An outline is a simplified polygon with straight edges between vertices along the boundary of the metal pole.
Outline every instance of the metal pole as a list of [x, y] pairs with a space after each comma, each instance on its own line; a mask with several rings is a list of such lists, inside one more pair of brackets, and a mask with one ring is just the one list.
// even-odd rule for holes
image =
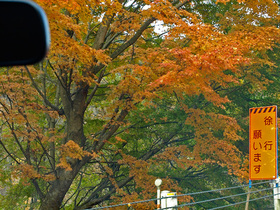
[[280, 194], [279, 181], [279, 176], [278, 178], [274, 180], [273, 188], [274, 202], [274, 210], [280, 210], [280, 205], [279, 198], [280, 200], [280, 196], [279, 192]]
[[251, 189], [249, 188], [247, 196], [245, 209], [246, 210], [250, 209], [249, 208], [250, 195]]
[[245, 210], [248, 210], [249, 208], [250, 194], [252, 186], [252, 180], [249, 180], [249, 187], [247, 196]]
[[158, 185], [157, 190], [157, 209], [160, 209], [160, 188]]
[[160, 185], [162, 184], [162, 180], [160, 179], [156, 179], [155, 182], [155, 184], [157, 188], [157, 209], [160, 209]]

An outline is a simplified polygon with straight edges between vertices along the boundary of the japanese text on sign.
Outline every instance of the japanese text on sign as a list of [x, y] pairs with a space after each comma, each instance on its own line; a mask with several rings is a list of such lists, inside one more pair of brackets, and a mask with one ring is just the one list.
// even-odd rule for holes
[[249, 157], [250, 163], [249, 170], [250, 180], [272, 179], [276, 179], [277, 175], [277, 106], [269, 106], [271, 107], [250, 108], [250, 119], [249, 140], [250, 146]]

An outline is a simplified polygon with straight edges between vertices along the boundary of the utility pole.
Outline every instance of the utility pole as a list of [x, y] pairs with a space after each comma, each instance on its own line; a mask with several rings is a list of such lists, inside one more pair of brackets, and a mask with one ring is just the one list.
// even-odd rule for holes
[[274, 203], [274, 210], [280, 210], [280, 192], [279, 181], [279, 177], [276, 178], [278, 179], [273, 180], [273, 187]]
[[249, 210], [249, 206], [250, 196], [252, 185], [252, 180], [249, 180], [249, 185], [247, 197], [246, 202], [245, 210]]

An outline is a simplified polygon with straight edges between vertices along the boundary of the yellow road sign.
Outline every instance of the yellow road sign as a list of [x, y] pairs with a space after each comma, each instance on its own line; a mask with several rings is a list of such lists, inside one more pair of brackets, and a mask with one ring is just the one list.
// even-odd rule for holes
[[250, 180], [263, 180], [276, 179], [277, 177], [277, 115], [277, 106], [268, 106], [270, 107], [265, 107], [251, 108], [249, 112], [250, 121], [249, 134], [249, 162], [250, 160], [249, 168], [249, 172]]

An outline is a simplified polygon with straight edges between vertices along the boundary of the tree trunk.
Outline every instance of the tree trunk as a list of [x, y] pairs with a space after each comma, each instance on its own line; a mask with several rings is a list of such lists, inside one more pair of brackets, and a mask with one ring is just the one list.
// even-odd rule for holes
[[57, 179], [51, 183], [51, 186], [47, 194], [43, 200], [42, 200], [40, 208], [42, 210], [56, 210], [60, 209], [61, 204], [74, 179], [78, 172], [81, 167], [76, 167], [76, 168], [70, 171], [66, 171], [63, 169], [59, 169], [58, 172], [58, 179]]
[[[53, 181], [46, 195], [41, 203], [40, 210], [53, 210], [60, 209], [64, 198], [70, 187], [73, 181], [80, 170], [86, 163], [90, 157], [84, 157], [83, 160], [73, 159], [70, 158], [71, 171], [67, 171], [63, 168], [56, 168], [56, 180]], [[83, 123], [85, 104], [85, 100], [87, 93], [87, 89], [82, 89], [76, 93], [74, 100], [68, 97], [66, 92], [62, 92], [62, 99], [65, 113], [66, 117], [66, 126], [67, 136], [64, 143], [66, 143], [71, 140], [83, 147], [86, 139], [84, 135], [83, 127]]]

